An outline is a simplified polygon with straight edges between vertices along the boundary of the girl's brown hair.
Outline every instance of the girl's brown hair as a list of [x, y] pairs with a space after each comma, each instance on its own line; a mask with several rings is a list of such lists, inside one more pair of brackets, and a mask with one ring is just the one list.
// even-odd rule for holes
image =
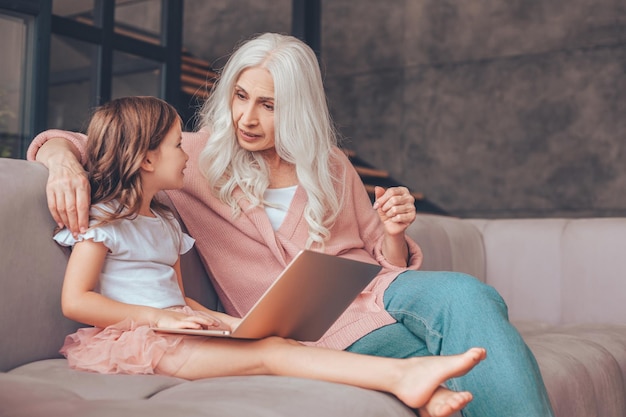
[[[100, 224], [119, 219], [133, 217], [138, 213], [143, 197], [143, 193], [140, 175], [140, 167], [148, 152], [157, 148], [175, 123], [181, 123], [180, 117], [174, 108], [163, 100], [153, 97], [124, 97], [109, 102], [96, 109], [88, 126], [87, 167], [91, 189], [91, 203], [107, 204], [116, 200], [116, 205], [111, 207], [112, 211], [92, 215]], [[150, 207], [161, 213], [167, 212], [167, 207], [153, 199]]]

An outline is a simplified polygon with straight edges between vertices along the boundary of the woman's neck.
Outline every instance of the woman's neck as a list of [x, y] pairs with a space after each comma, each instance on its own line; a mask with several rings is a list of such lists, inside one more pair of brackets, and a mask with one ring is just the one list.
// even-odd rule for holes
[[269, 188], [283, 188], [291, 186], [297, 185], [298, 183], [295, 167], [293, 164], [290, 164], [283, 161], [283, 163], [277, 166], [270, 166]]
[[269, 169], [269, 188], [283, 188], [296, 185], [298, 184], [296, 172], [294, 164], [284, 161], [277, 153], [273, 147], [271, 150], [267, 150], [263, 152], [263, 157]]

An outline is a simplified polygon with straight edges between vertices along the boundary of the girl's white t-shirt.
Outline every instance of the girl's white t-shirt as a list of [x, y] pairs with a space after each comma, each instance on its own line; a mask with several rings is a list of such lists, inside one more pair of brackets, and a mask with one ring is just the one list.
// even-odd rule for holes
[[100, 276], [99, 291], [104, 296], [123, 303], [163, 308], [175, 306], [184, 306], [186, 303], [180, 289], [174, 266], [179, 256], [192, 248], [195, 240], [182, 231], [177, 221], [172, 217], [167, 218], [155, 213], [156, 217], [138, 216], [132, 219], [124, 219], [90, 229], [75, 239], [67, 229], [62, 230], [53, 237], [60, 245], [71, 246], [85, 239], [92, 239], [96, 242], [102, 242], [109, 250]]

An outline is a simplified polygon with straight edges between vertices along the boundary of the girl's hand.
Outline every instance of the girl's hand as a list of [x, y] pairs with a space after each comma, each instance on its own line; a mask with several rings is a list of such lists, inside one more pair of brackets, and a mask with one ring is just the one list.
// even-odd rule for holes
[[384, 225], [386, 233], [391, 236], [395, 236], [403, 234], [408, 227], [416, 218], [415, 200], [406, 187], [393, 187], [386, 190], [383, 187], [375, 186], [375, 195], [376, 199], [372, 208], [376, 209], [379, 216]]
[[225, 325], [230, 328], [231, 331], [233, 331], [238, 327], [242, 320], [242, 318], [238, 318], [231, 316], [227, 316], [222, 319], [222, 320]]
[[163, 309], [157, 318], [155, 323], [156, 327], [163, 328], [188, 329], [206, 329], [219, 327], [223, 324], [220, 320], [213, 316], [203, 312], [203, 315], [190, 315], [176, 311]]

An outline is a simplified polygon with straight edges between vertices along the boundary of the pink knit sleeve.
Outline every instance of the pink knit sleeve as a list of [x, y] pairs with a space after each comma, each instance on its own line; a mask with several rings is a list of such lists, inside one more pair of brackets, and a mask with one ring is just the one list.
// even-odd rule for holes
[[27, 151], [27, 159], [30, 161], [35, 161], [36, 155], [40, 147], [49, 140], [53, 138], [62, 138], [72, 143], [80, 153], [80, 161], [83, 165], [86, 161], [86, 144], [87, 136], [83, 134], [79, 133], [55, 129], [51, 129], [42, 132], [35, 137], [31, 143]]
[[387, 269], [399, 271], [408, 269], [417, 270], [422, 265], [423, 255], [421, 249], [418, 244], [407, 235], [405, 237], [409, 251], [409, 263], [407, 267], [400, 267], [392, 264], [387, 260], [382, 251], [384, 236], [383, 226], [366, 193], [361, 180], [349, 161], [345, 157], [345, 164], [347, 165], [345, 182], [350, 188], [346, 190], [352, 194], [351, 197], [354, 202], [357, 220], [361, 234], [367, 248], [373, 255], [379, 264]]
[[418, 244], [414, 241], [407, 235], [404, 235], [408, 246], [409, 252], [409, 262], [407, 267], [399, 267], [392, 264], [388, 262], [383, 254], [382, 249], [382, 245], [383, 239], [379, 239], [376, 243], [374, 249], [375, 256], [377, 261], [384, 267], [392, 270], [405, 269], [418, 270], [422, 264], [423, 258], [423, 254]]

